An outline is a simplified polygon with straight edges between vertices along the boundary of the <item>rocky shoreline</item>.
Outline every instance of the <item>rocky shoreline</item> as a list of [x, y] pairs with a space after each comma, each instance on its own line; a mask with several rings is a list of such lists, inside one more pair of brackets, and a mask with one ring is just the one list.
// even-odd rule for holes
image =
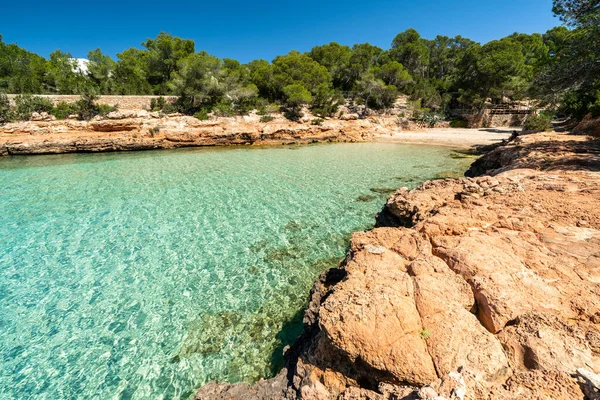
[[373, 231], [354, 233], [347, 257], [340, 267], [324, 273], [314, 285], [304, 320], [306, 329], [296, 344], [286, 352], [287, 366], [277, 377], [253, 385], [209, 383], [198, 391], [195, 399], [570, 399], [599, 398], [600, 347], [600, 140], [581, 136], [553, 133], [523, 136], [486, 154], [471, 167], [466, 178], [426, 182], [415, 190], [399, 189], [388, 201]]
[[218, 118], [202, 121], [192, 117], [177, 114], [165, 115], [158, 113], [143, 111], [112, 112], [105, 118], [98, 117], [90, 121], [64, 120], [49, 120], [40, 115], [33, 121], [10, 123], [0, 126], [0, 155], [57, 154], [62, 153], [85, 152], [124, 151], [224, 145], [275, 145], [320, 142], [355, 142], [371, 140], [376, 134], [388, 134], [402, 129], [398, 117], [372, 117], [364, 120], [350, 114], [345, 120], [333, 119], [313, 121], [291, 122], [279, 115], [274, 117], [272, 121], [261, 122], [261, 116], [255, 115], [242, 117]]
[[240, 117], [216, 117], [203, 121], [187, 116], [139, 110], [113, 112], [104, 117], [96, 117], [90, 121], [66, 120], [52, 120], [51, 116], [35, 114], [32, 121], [23, 121], [0, 125], [0, 156], [125, 151], [180, 148], [185, 147], [244, 145], [281, 145], [323, 142], [350, 142], [379, 141], [403, 143], [444, 145], [467, 148], [475, 144], [499, 142], [510, 135], [510, 128], [490, 131], [471, 129], [453, 129], [439, 123], [435, 129], [428, 129], [417, 123], [392, 115], [373, 116], [361, 119], [355, 114], [344, 114], [341, 118], [317, 119], [308, 116], [298, 122], [289, 121], [280, 114], [274, 114], [266, 119], [256, 114]]

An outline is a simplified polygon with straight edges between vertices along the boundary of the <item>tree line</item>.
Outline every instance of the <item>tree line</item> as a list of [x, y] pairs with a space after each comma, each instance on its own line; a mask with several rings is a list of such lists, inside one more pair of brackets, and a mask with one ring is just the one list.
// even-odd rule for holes
[[88, 73], [81, 73], [70, 54], [56, 49], [47, 59], [13, 44], [4, 43], [0, 35], [0, 92], [20, 94], [65, 94], [170, 95], [177, 96], [176, 110], [187, 114], [205, 115], [210, 112], [220, 115], [244, 114], [253, 109], [267, 111], [281, 108], [290, 119], [298, 119], [303, 106], [309, 106], [314, 114], [323, 117], [335, 115], [339, 106], [347, 102], [363, 106], [366, 111], [390, 108], [401, 94], [409, 96], [419, 107], [441, 114], [457, 108], [482, 108], [488, 102], [496, 103], [534, 98], [569, 115], [580, 117], [589, 112], [600, 114], [600, 0], [555, 0], [553, 10], [565, 23], [542, 34], [515, 34], [483, 44], [461, 37], [438, 36], [432, 40], [425, 39], [413, 28], [400, 33], [392, 40], [390, 49], [383, 49], [368, 43], [346, 46], [334, 42], [316, 47], [305, 53], [292, 51], [271, 61], [257, 60], [244, 64], [228, 58], [221, 59], [202, 51], [196, 51], [194, 40], [183, 39], [164, 32], [142, 43], [143, 48], [130, 48], [118, 54], [116, 61], [98, 49], [88, 52]]

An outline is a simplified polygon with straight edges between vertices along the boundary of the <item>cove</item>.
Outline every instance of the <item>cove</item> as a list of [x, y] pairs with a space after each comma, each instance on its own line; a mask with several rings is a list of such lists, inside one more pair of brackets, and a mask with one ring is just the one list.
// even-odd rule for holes
[[312, 284], [322, 271], [337, 264], [344, 255], [351, 232], [369, 229], [391, 191], [402, 186], [414, 187], [427, 179], [461, 174], [472, 160], [452, 157], [453, 150], [446, 147], [362, 143], [260, 148], [223, 148], [101, 154], [82, 154], [0, 158], [0, 399], [17, 399], [40, 395], [49, 398], [119, 398], [124, 399], [187, 398], [201, 385], [211, 380], [238, 382], [272, 376], [281, 367], [283, 346], [292, 343], [301, 330], [302, 311]]

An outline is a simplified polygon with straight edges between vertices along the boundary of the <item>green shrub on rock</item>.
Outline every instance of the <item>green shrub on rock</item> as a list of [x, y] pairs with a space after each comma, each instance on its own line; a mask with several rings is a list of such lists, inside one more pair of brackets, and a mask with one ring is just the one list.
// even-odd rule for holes
[[201, 110], [195, 113], [194, 114], [193, 116], [199, 120], [203, 121], [209, 119], [208, 112], [206, 109], [201, 109]]
[[78, 116], [80, 120], [89, 120], [100, 113], [100, 109], [96, 102], [100, 96], [90, 93], [84, 93], [78, 101], [74, 103], [75, 109]]
[[552, 129], [552, 121], [554, 116], [551, 112], [543, 111], [538, 114], [533, 114], [528, 117], [524, 125], [523, 130], [529, 132], [543, 132]]
[[67, 119], [69, 115], [77, 114], [76, 106], [72, 103], [68, 103], [64, 101], [60, 101], [54, 106], [50, 112], [56, 119], [61, 120]]
[[33, 112], [41, 113], [43, 112], [50, 113], [53, 108], [53, 104], [49, 99], [39, 96], [34, 96], [26, 94], [16, 96], [15, 101], [15, 119], [20, 120], [30, 120]]
[[99, 104], [98, 107], [98, 115], [102, 116], [103, 117], [107, 116], [110, 112], [118, 111], [118, 105]]
[[0, 94], [0, 124], [3, 124], [11, 121], [12, 119], [12, 112], [8, 98], [5, 94], [1, 93]]
[[162, 111], [166, 104], [167, 104], [165, 98], [161, 96], [157, 98], [152, 98], [150, 104], [150, 108], [152, 112]]

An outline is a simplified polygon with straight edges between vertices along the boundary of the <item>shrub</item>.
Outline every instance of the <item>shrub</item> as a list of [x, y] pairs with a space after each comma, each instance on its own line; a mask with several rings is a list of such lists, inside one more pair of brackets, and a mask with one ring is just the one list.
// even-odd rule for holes
[[96, 103], [99, 97], [97, 95], [90, 93], [84, 93], [77, 102], [74, 103], [75, 109], [78, 116], [80, 120], [89, 120], [100, 113], [100, 107]]
[[323, 124], [324, 120], [320, 118], [316, 118], [318, 119], [314, 119], [311, 121], [311, 125], [315, 125], [320, 126]]
[[458, 118], [453, 118], [450, 122], [450, 127], [453, 128], [468, 128], [468, 122], [466, 119]]
[[165, 114], [171, 114], [180, 112], [180, 111], [176, 105], [172, 103], [168, 102], [166, 103], [165, 103], [161, 111]]
[[299, 121], [304, 115], [299, 108], [286, 108], [283, 113], [284, 117], [291, 121]]
[[318, 89], [316, 95], [312, 98], [311, 109], [312, 113], [320, 117], [330, 117], [334, 116], [340, 106], [345, 103], [345, 99], [342, 94], [327, 87], [327, 85], [321, 85]]
[[204, 120], [208, 120], [209, 118], [208, 113], [206, 109], [201, 109], [201, 110], [195, 113], [194, 114], [193, 116], [199, 120], [203, 121]]
[[13, 116], [12, 117], [12, 112], [8, 98], [4, 93], [0, 93], [0, 124], [6, 123], [11, 121]]
[[430, 127], [434, 127], [436, 124], [444, 119], [442, 115], [431, 112], [427, 109], [424, 109], [424, 111], [415, 113], [414, 118], [415, 121], [425, 124], [429, 125]]
[[113, 106], [106, 104], [99, 104], [98, 107], [98, 115], [103, 116], [103, 117], [114, 111], [118, 111], [118, 105], [111, 105]]
[[15, 101], [15, 118], [19, 120], [28, 120], [31, 118], [31, 114], [35, 112], [39, 113], [44, 112], [50, 113], [53, 109], [53, 105], [51, 101], [45, 98], [38, 96], [34, 96], [25, 94], [16, 96]]
[[229, 102], [225, 100], [220, 100], [222, 101], [217, 102], [214, 107], [213, 110], [213, 114], [217, 116], [226, 117], [230, 117], [234, 115], [235, 111], [231, 106]]
[[50, 112], [56, 119], [61, 120], [66, 119], [70, 115], [78, 113], [73, 103], [69, 103], [61, 101], [55, 105]]
[[152, 98], [151, 101], [150, 105], [151, 111], [162, 111], [166, 104], [167, 104], [165, 98], [161, 96], [158, 98]]
[[538, 114], [533, 114], [529, 116], [525, 122], [523, 129], [524, 131], [535, 132], [541, 132], [549, 130], [552, 128], [552, 121], [554, 116], [551, 112], [543, 111]]
[[431, 333], [430, 330], [426, 329], [423, 329], [420, 333], [421, 338], [425, 340], [427, 340], [431, 337]]
[[266, 123], [270, 122], [274, 120], [274, 117], [273, 117], [269, 115], [264, 115], [260, 117], [260, 122], [265, 123]]
[[595, 97], [595, 101], [589, 104], [588, 106], [588, 110], [592, 113], [592, 117], [596, 117], [600, 116], [600, 91], [597, 91]]
[[152, 137], [153, 137], [160, 132], [160, 128], [158, 125], [149, 129], [149, 132]]
[[171, 102], [167, 101], [164, 97], [160, 96], [161, 97], [151, 99], [150, 107], [152, 112], [161, 112], [165, 114], [170, 114], [177, 113], [181, 111], [179, 107]]

